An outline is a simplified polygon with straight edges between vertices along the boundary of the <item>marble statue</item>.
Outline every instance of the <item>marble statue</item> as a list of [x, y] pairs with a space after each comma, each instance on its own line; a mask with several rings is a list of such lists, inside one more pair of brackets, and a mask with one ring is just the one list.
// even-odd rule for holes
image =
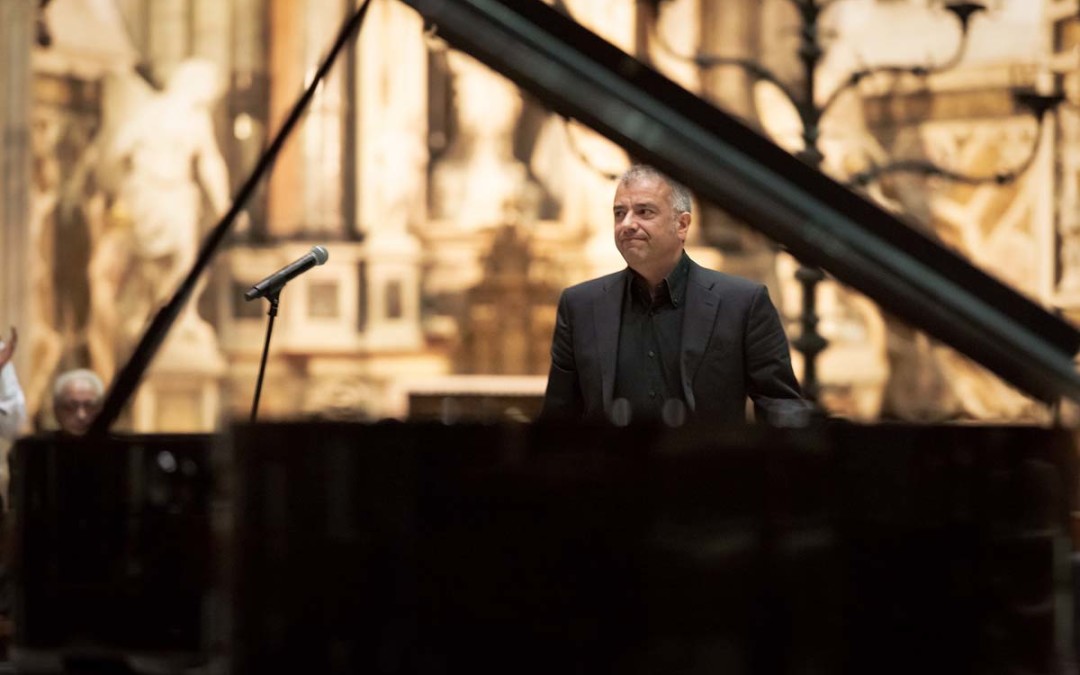
[[445, 158], [436, 165], [433, 181], [436, 210], [466, 231], [502, 224], [506, 211], [520, 202], [527, 185], [526, 169], [513, 155], [513, 132], [523, 105], [520, 93], [512, 83], [470, 56], [452, 50], [446, 55], [452, 75], [458, 133]]
[[373, 181], [377, 188], [371, 198], [378, 202], [377, 211], [380, 215], [379, 226], [370, 229], [367, 235], [368, 239], [389, 237], [400, 238], [406, 236], [408, 225], [421, 222], [424, 190], [425, 169], [428, 161], [428, 151], [421, 138], [414, 130], [406, 128], [392, 128], [386, 130], [375, 139]]
[[[108, 199], [108, 205], [98, 204], [84, 194], [81, 198], [94, 238], [90, 264], [92, 314], [90, 343], [96, 367], [105, 372], [112, 370], [105, 353], [110, 342], [126, 349], [140, 335], [150, 314], [173, 294], [194, 263], [201, 238], [204, 196], [215, 217], [229, 206], [229, 185], [226, 165], [216, 141], [210, 110], [223, 92], [215, 65], [193, 58], [178, 64], [163, 91], [155, 91], [133, 74], [112, 74], [105, 82], [103, 127], [81, 164], [74, 183], [78, 186], [87, 172]], [[215, 342], [212, 329], [199, 315], [196, 307], [202, 284], [190, 298], [172, 333], [177, 341], [195, 348], [210, 348]]]
[[40, 115], [32, 127], [33, 166], [30, 199], [29, 235], [34, 263], [28, 266], [31, 271], [30, 291], [33, 299], [28, 305], [30, 322], [28, 331], [30, 359], [33, 366], [26, 380], [25, 392], [29, 411], [32, 416], [40, 409], [54, 373], [60, 362], [63, 350], [63, 341], [57, 328], [55, 305], [56, 295], [53, 280], [53, 246], [61, 171], [57, 152], [62, 128], [60, 120]]

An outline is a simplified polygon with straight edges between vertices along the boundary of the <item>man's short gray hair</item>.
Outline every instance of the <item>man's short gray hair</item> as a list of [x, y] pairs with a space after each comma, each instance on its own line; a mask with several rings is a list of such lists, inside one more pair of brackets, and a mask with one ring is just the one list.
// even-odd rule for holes
[[81, 368], [67, 371], [62, 373], [56, 378], [53, 388], [53, 397], [59, 399], [64, 390], [70, 383], [78, 381], [84, 381], [90, 384], [94, 391], [96, 396], [100, 398], [104, 393], [104, 385], [100, 377], [94, 371], [87, 369]]
[[692, 196], [688, 188], [651, 165], [643, 164], [635, 164], [625, 171], [619, 179], [620, 184], [627, 184], [643, 178], [655, 178], [663, 181], [669, 185], [672, 193], [671, 204], [676, 213], [691, 213], [692, 207]]

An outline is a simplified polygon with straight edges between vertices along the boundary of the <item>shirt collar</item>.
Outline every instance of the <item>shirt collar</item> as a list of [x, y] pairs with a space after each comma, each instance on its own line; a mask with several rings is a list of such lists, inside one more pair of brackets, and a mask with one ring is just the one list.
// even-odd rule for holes
[[[661, 283], [662, 291], [674, 307], [679, 307], [684, 300], [690, 265], [690, 261], [688, 255], [683, 251], [677, 264]], [[643, 297], [651, 300], [651, 290], [647, 281], [633, 269], [629, 269], [631, 273], [628, 278], [628, 291], [641, 293]]]

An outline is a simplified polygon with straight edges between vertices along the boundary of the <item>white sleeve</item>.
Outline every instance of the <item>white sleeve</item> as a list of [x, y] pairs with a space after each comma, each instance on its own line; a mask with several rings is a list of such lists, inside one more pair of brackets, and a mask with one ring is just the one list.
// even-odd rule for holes
[[16, 375], [13, 364], [9, 363], [0, 368], [0, 437], [12, 439], [17, 435], [23, 426], [27, 416], [25, 397]]

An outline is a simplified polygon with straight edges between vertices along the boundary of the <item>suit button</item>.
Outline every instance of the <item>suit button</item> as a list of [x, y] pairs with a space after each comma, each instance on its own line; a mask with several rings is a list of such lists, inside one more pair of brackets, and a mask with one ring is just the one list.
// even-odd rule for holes
[[649, 397], [651, 398], [655, 398], [656, 394], [655, 391], [651, 390], [649, 392]]
[[654, 353], [651, 349], [649, 352], [648, 350], [648, 356], [649, 358], [653, 358], [654, 357]]

